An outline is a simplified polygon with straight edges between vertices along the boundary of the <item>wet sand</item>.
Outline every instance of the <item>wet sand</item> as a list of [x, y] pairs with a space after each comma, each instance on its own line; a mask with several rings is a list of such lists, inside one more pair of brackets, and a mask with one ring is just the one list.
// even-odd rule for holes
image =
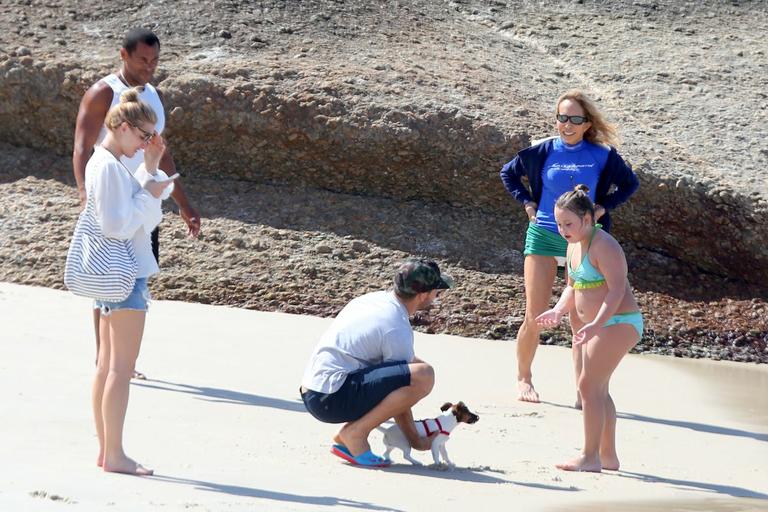
[[548, 512], [655, 512], [659, 511], [670, 512], [760, 512], [768, 510], [768, 504], [763, 500], [739, 498], [735, 499], [711, 499], [664, 501], [636, 501], [631, 503], [623, 502], [599, 502], [576, 506], [552, 507]]
[[[514, 343], [416, 334], [417, 354], [435, 366], [438, 381], [432, 394], [414, 409], [416, 417], [435, 417], [442, 402], [464, 400], [480, 417], [479, 423], [457, 427], [446, 447], [458, 467], [452, 471], [410, 466], [395, 452], [395, 465], [385, 470], [364, 470], [349, 466], [328, 453], [335, 426], [317, 423], [304, 410], [297, 393], [301, 373], [317, 337], [329, 323], [328, 319], [165, 301], [152, 303], [139, 364], [150, 380], [133, 382], [125, 434], [127, 453], [157, 471], [154, 478], [140, 478], [104, 473], [94, 465], [97, 445], [92, 425], [89, 397], [94, 355], [88, 301], [60, 291], [0, 283], [3, 328], [0, 340], [0, 461], [0, 510], [104, 510], [321, 510], [334, 506], [350, 510], [498, 510], [511, 508], [528, 511], [597, 510], [683, 510], [747, 511], [768, 509], [768, 409], [764, 398], [768, 367], [637, 355], [627, 356], [611, 384], [619, 415], [618, 444], [623, 470], [599, 475], [561, 472], [553, 466], [578, 452], [582, 439], [581, 414], [572, 408], [574, 392], [569, 349], [542, 346], [533, 371], [543, 404], [525, 404], [514, 400]], [[380, 433], [371, 434], [373, 451], [381, 452]], [[428, 463], [428, 453], [415, 453], [416, 458]]]

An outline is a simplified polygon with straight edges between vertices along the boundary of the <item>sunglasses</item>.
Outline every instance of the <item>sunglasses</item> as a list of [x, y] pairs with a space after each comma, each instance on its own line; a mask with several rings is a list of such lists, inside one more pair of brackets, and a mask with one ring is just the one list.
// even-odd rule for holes
[[143, 143], [149, 143], [154, 136], [156, 134], [148, 132], [140, 127], [129, 123], [132, 127], [137, 129], [138, 130], [142, 133], [142, 135], [141, 139]]
[[562, 123], [570, 122], [575, 125], [580, 125], [589, 120], [586, 116], [582, 116], [576, 115], [570, 116], [562, 114], [557, 114], [556, 117], [557, 120]]

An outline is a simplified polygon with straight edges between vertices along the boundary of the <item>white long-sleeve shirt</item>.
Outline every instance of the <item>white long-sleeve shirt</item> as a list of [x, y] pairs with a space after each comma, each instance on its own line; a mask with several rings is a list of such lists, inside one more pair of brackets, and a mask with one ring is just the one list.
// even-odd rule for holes
[[[86, 190], [89, 197], [93, 197], [96, 218], [105, 237], [130, 240], [133, 245], [138, 265], [137, 278], [147, 277], [158, 272], [159, 268], [152, 252], [150, 234], [162, 220], [161, 199], [153, 197], [110, 152], [101, 146], [97, 146], [86, 166], [85, 179]], [[141, 177], [142, 170], [146, 174], [142, 164], [136, 173]], [[166, 190], [165, 198], [171, 192]]]

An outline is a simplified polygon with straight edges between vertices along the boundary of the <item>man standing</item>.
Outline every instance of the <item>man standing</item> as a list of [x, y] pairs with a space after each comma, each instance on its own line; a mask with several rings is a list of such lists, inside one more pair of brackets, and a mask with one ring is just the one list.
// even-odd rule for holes
[[353, 300], [344, 307], [317, 344], [302, 379], [301, 396], [308, 411], [318, 420], [328, 423], [346, 423], [335, 436], [331, 452], [353, 464], [378, 467], [387, 466], [389, 462], [372, 453], [367, 439], [371, 431], [389, 418], [394, 418], [412, 447], [418, 450], [429, 450], [434, 436], [420, 438], [414, 425], [411, 407], [430, 393], [434, 384], [434, 369], [415, 356], [413, 331], [408, 318], [418, 310], [429, 309], [442, 290], [453, 287], [453, 281], [449, 276], [441, 274], [437, 263], [427, 260], [408, 260], [400, 266], [394, 277], [394, 289], [366, 294]]
[[[111, 107], [119, 103], [121, 93], [129, 88], [142, 85], [146, 87], [139, 98], [151, 106], [157, 115], [156, 134], [162, 133], [165, 125], [165, 115], [161, 98], [157, 90], [150, 84], [159, 61], [160, 43], [156, 35], [149, 30], [137, 28], [128, 32], [120, 50], [122, 65], [118, 71], [105, 77], [90, 87], [81, 101], [77, 117], [72, 160], [74, 173], [81, 205], [85, 205], [86, 194], [85, 185], [85, 168], [95, 145], [101, 141], [106, 133], [104, 122], [107, 113]], [[195, 237], [200, 233], [200, 216], [190, 203], [179, 181], [175, 181], [172, 197], [179, 207], [180, 215], [187, 225], [189, 235]], [[158, 166], [169, 175], [175, 174], [176, 168], [174, 160], [167, 145]], [[133, 174], [143, 160], [144, 151], [140, 149], [132, 158], [122, 157], [122, 161]], [[159, 239], [157, 228], [152, 234], [152, 246], [155, 258], [159, 260]], [[93, 312], [96, 335], [97, 353], [99, 348], [99, 310], [94, 308]], [[134, 376], [143, 377], [140, 373]]]

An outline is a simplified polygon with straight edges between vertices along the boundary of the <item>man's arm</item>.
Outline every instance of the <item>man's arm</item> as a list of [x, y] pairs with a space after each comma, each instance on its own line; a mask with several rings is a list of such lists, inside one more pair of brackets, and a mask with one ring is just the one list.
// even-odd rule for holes
[[[430, 449], [433, 441], [437, 434], [436, 432], [427, 437], [420, 437], [414, 423], [412, 411], [410, 408], [408, 410], [398, 415], [393, 418], [405, 436], [409, 443], [414, 449], [423, 451]], [[417, 363], [428, 364], [414, 354], [411, 363]]]
[[85, 205], [86, 194], [85, 187], [85, 170], [87, 162], [91, 156], [97, 139], [112, 101], [112, 90], [106, 82], [99, 81], [87, 90], [81, 101], [78, 112], [76, 123], [72, 160], [74, 177], [76, 182], [81, 205]]
[[434, 432], [427, 437], [420, 437], [414, 423], [414, 419], [410, 407], [407, 411], [395, 416], [394, 419], [411, 446], [413, 448], [417, 450], [423, 451], [431, 449], [432, 443], [438, 432]]
[[[201, 221], [200, 216], [196, 209], [192, 206], [181, 184], [181, 180], [177, 179], [174, 185], [174, 190], [172, 191], [171, 196], [178, 206], [180, 215], [188, 227], [188, 234], [192, 237], [198, 237], [201, 226]], [[170, 176], [176, 173], [176, 165], [170, 150], [170, 146], [166, 143], [166, 148], [160, 161], [160, 168]], [[160, 99], [161, 103], [165, 104], [164, 100], [164, 96], [160, 89], [155, 88]]]
[[[200, 231], [200, 227], [201, 223], [199, 214], [191, 204], [179, 180], [177, 178], [171, 196], [179, 207], [180, 214], [188, 228], [188, 234], [193, 237], [197, 237]], [[166, 144], [166, 148], [162, 156], [159, 164], [159, 168], [166, 172], [169, 176], [176, 173], [176, 167], [175, 162], [168, 146]]]

